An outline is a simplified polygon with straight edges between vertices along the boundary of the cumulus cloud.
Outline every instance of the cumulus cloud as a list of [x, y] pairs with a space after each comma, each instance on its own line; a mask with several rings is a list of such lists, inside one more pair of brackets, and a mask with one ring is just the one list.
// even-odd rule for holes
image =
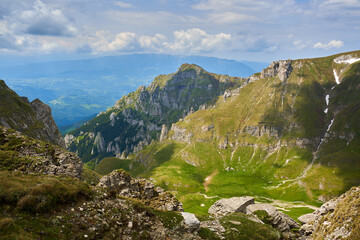
[[169, 41], [163, 34], [155, 34], [154, 36], [142, 35], [137, 35], [136, 33], [126, 32], [119, 33], [114, 36], [109, 31], [98, 31], [95, 38], [90, 45], [94, 50], [96, 52], [105, 52], [128, 51], [135, 51], [150, 50], [163, 52], [180, 53], [190, 53], [209, 52], [223, 48], [229, 43], [231, 36], [230, 34], [220, 33], [212, 35], [198, 28], [193, 28], [193, 29], [174, 31], [174, 37], [173, 41]]
[[165, 43], [165, 46], [169, 49], [174, 52], [181, 53], [190, 52], [194, 53], [195, 52], [209, 52], [220, 49], [225, 47], [225, 45], [229, 42], [231, 38], [231, 34], [222, 33], [211, 35], [202, 30], [197, 28], [193, 28], [186, 31], [183, 30], [174, 32], [174, 38], [175, 36], [174, 42], [170, 43]]
[[167, 38], [164, 35], [160, 34], [155, 34], [155, 36], [148, 36], [146, 35], [140, 36], [139, 41], [140, 46], [145, 49], [160, 49], [164, 46], [164, 42], [165, 42]]
[[13, 30], [9, 27], [9, 25], [7, 21], [2, 20], [1, 22], [0, 20], [0, 50], [3, 51], [13, 51], [22, 49], [22, 48], [30, 46], [34, 42], [32, 38], [28, 36], [20, 35], [15, 34]]
[[133, 50], [137, 44], [137, 36], [135, 33], [129, 32], [122, 32], [115, 35], [115, 38], [109, 31], [105, 31], [101, 30], [96, 32], [95, 42], [91, 43], [90, 45], [94, 50], [96, 52], [107, 52], [126, 51]]
[[340, 48], [344, 46], [344, 43], [342, 41], [338, 40], [332, 40], [327, 43], [325, 43], [319, 42], [317, 43], [312, 47], [320, 49], [326, 49], [324, 50], [335, 48]]
[[34, 4], [33, 9], [21, 12], [19, 16], [14, 16], [15, 18], [19, 17], [18, 21], [15, 21], [21, 23], [19, 27], [26, 33], [34, 35], [64, 36], [73, 36], [77, 33], [77, 29], [73, 26], [68, 18], [64, 15], [62, 11], [58, 9], [54, 9], [47, 6], [40, 0], [36, 0]]

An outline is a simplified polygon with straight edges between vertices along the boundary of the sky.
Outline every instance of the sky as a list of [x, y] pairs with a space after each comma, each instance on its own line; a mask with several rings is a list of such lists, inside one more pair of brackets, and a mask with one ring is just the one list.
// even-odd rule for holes
[[43, 0], [0, 0], [0, 64], [19, 63], [23, 61], [87, 58], [99, 56], [140, 53], [151, 53], [181, 55], [195, 55], [219, 57], [227, 59], [269, 62], [275, 60], [325, 56], [337, 53], [360, 49], [360, 0], [214, 0]]

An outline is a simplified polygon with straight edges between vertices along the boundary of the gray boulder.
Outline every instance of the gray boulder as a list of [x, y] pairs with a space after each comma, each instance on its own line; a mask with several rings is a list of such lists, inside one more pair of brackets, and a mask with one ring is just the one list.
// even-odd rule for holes
[[227, 199], [221, 199], [216, 202], [209, 208], [208, 213], [217, 217], [220, 217], [225, 215], [231, 213], [239, 212], [246, 213], [246, 207], [252, 204], [254, 204], [254, 199], [255, 198], [246, 196], [244, 197], [234, 197]]
[[182, 217], [184, 218], [184, 222], [187, 229], [191, 231], [192, 231], [199, 228], [200, 226], [200, 222], [196, 217], [194, 214], [186, 212], [181, 212]]
[[310, 214], [306, 214], [299, 217], [298, 220], [303, 224], [305, 224], [315, 221], [317, 217], [317, 215], [313, 213], [308, 213]]

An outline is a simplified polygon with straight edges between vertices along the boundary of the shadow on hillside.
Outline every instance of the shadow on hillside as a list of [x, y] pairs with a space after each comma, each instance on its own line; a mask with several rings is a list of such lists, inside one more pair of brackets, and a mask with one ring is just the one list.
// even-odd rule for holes
[[[272, 86], [275, 90], [275, 98], [271, 104], [271, 107], [267, 108], [262, 118], [261, 122], [277, 129], [281, 136], [295, 136], [299, 138], [318, 138], [323, 136], [326, 129], [324, 108], [326, 104], [324, 91], [321, 85], [315, 81], [308, 82], [304, 82], [301, 86], [293, 83], [279, 84], [275, 84]], [[295, 97], [295, 102], [292, 101]], [[287, 130], [292, 129], [290, 132]], [[295, 128], [294, 126], [299, 126]]]

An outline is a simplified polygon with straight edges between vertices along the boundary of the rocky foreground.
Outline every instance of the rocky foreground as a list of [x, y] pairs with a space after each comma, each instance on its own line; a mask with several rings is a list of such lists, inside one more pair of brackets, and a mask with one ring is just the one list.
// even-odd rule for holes
[[182, 204], [171, 194], [156, 186], [150, 180], [132, 178], [129, 173], [122, 170], [115, 170], [101, 178], [90, 170], [83, 171], [81, 161], [76, 155], [49, 143], [29, 138], [16, 131], [0, 127], [0, 239], [297, 239], [301, 240], [316, 239], [359, 239], [360, 230], [359, 225], [360, 187], [352, 189], [338, 198], [325, 203], [321, 208], [313, 213], [302, 216], [298, 220], [304, 224], [300, 227], [299, 223], [269, 204], [256, 204], [253, 197], [235, 197], [227, 199], [221, 199], [209, 208], [209, 216], [196, 216], [190, 213], [183, 212]]

